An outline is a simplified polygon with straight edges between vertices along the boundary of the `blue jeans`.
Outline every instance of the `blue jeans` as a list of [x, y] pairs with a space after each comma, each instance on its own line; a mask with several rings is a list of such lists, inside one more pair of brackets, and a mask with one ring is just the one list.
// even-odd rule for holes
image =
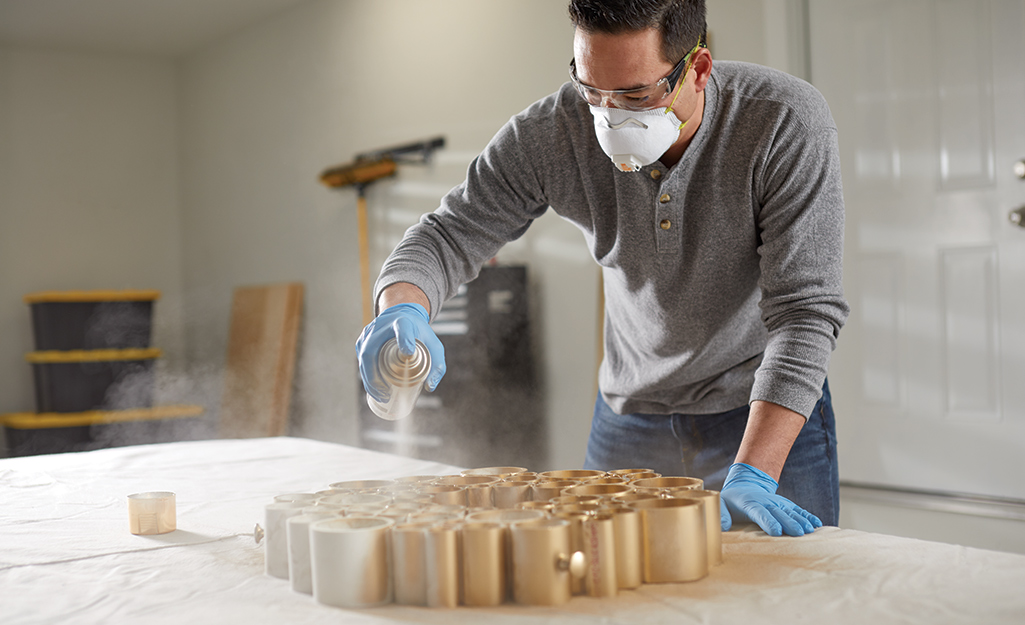
[[[584, 467], [588, 469], [609, 470], [623, 468], [648, 468], [666, 476], [689, 476], [702, 478], [707, 489], [720, 490], [738, 451], [745, 429], [749, 412], [748, 405], [723, 413], [706, 415], [615, 414], [598, 393]], [[827, 381], [823, 387], [823, 394], [794, 443], [781, 474], [777, 493], [819, 517], [825, 525], [837, 525], [839, 513], [839, 495], [835, 424]]]

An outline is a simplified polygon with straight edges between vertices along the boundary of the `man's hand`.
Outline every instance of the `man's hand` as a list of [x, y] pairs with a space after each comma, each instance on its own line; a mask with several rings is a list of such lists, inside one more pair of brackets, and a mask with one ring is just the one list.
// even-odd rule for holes
[[775, 494], [778, 487], [777, 481], [793, 443], [805, 423], [803, 416], [780, 405], [765, 401], [753, 401], [748, 421], [735, 463], [730, 468], [720, 495], [722, 530], [728, 531], [734, 520], [755, 522], [769, 535], [778, 536], [784, 534], [798, 536], [811, 532], [822, 525], [820, 520], [784, 497]]
[[388, 402], [390, 391], [376, 375], [377, 362], [382, 348], [386, 342], [392, 338], [396, 338], [400, 354], [411, 356], [415, 351], [415, 343], [418, 339], [428, 350], [431, 360], [431, 367], [424, 385], [428, 391], [433, 391], [444, 375], [446, 369], [443, 345], [429, 325], [429, 316], [425, 308], [419, 304], [409, 303], [402, 303], [387, 308], [364, 329], [356, 344], [360, 372], [364, 387], [368, 394], [376, 400], [383, 403]]
[[775, 494], [778, 486], [777, 482], [765, 473], [754, 467], [743, 463], [735, 463], [730, 468], [720, 495], [722, 529], [727, 532], [731, 527], [734, 518], [740, 521], [750, 521], [756, 523], [770, 536], [780, 536], [784, 533], [791, 536], [801, 536], [822, 526], [822, 522], [814, 515], [804, 510], [786, 498]]

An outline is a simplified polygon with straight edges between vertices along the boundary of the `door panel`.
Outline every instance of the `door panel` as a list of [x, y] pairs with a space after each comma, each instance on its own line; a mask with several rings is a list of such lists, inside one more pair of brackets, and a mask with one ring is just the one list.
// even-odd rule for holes
[[830, 375], [837, 410], [842, 480], [893, 486], [1025, 498], [1025, 480], [1018, 479], [1020, 459], [1025, 457], [1025, 230], [1010, 223], [1008, 212], [1025, 204], [1025, 181], [1014, 176], [1013, 163], [1025, 155], [1025, 0], [817, 0], [809, 4], [812, 81], [828, 99], [839, 129], [846, 204], [845, 289], [853, 310], [833, 358]]
[[951, 417], [973, 417], [994, 418], [999, 417], [997, 343], [995, 248], [989, 247], [974, 249], [956, 248], [940, 251], [942, 276], [944, 333], [943, 339], [945, 372], [946, 410]]
[[860, 305], [863, 323], [864, 349], [862, 360], [862, 392], [866, 403], [896, 411], [901, 409], [904, 399], [904, 381], [901, 375], [900, 331], [902, 314], [899, 307], [902, 269], [900, 256], [891, 254], [864, 255], [860, 260], [861, 275], [868, 277], [860, 284]]
[[938, 93], [940, 180], [943, 189], [948, 190], [987, 186], [994, 184], [993, 122], [994, 100], [989, 5], [986, 1], [944, 0], [935, 3], [934, 51], [944, 50], [942, 66], [936, 76]]

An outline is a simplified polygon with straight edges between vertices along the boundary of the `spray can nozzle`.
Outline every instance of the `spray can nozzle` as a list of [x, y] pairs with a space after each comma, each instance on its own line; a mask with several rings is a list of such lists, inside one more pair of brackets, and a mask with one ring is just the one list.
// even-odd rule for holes
[[379, 402], [368, 394], [367, 401], [372, 411], [378, 416], [387, 420], [395, 420], [406, 416], [411, 413], [418, 398], [431, 367], [430, 355], [424, 344], [417, 339], [413, 354], [401, 354], [397, 341], [393, 338], [386, 342], [380, 351], [375, 372], [378, 378], [390, 391], [389, 399], [385, 402]]

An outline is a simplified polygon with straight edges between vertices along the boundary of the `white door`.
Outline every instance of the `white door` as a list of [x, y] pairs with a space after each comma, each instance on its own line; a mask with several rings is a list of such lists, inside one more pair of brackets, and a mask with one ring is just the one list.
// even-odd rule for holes
[[846, 203], [845, 290], [853, 310], [833, 358], [830, 375], [837, 413], [841, 479], [852, 482], [1025, 499], [1025, 229], [1009, 220], [1010, 211], [1025, 205], [1025, 181], [1016, 175], [1014, 163], [1025, 158], [1025, 0], [810, 0], [809, 5], [811, 80], [828, 99], [839, 129]]

